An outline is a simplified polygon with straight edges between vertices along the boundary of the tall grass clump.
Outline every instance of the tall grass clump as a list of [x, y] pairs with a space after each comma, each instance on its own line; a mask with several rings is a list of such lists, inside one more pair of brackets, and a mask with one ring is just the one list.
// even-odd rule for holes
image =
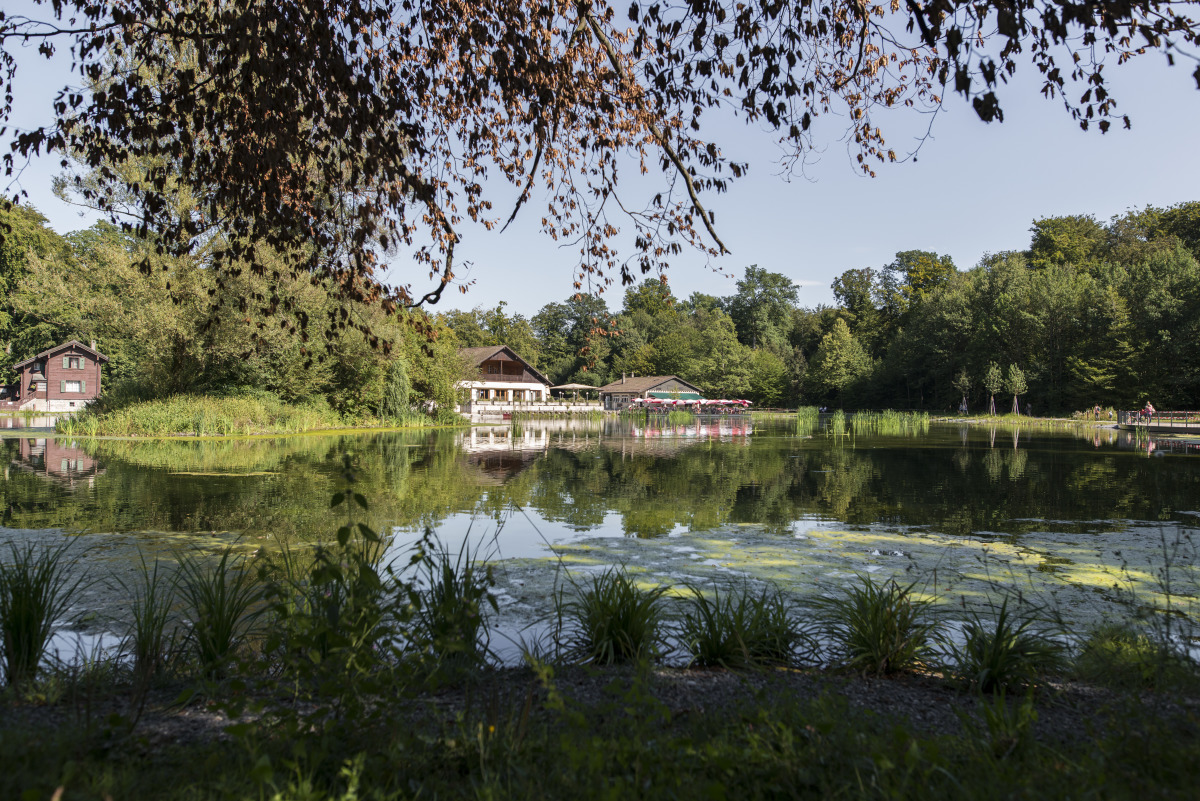
[[430, 670], [440, 676], [455, 676], [484, 665], [490, 653], [490, 634], [486, 607], [498, 613], [496, 601], [488, 590], [495, 585], [491, 567], [481, 562], [466, 542], [455, 555], [440, 545], [417, 561], [416, 595], [418, 599], [409, 637]]
[[673, 410], [668, 413], [666, 418], [668, 423], [674, 425], [686, 425], [695, 423], [695, 414], [690, 411]]
[[803, 406], [798, 408], [796, 418], [796, 433], [800, 436], [806, 436], [811, 435], [819, 425], [819, 418], [820, 416], [818, 407], [808, 406]]
[[50, 639], [54, 622], [66, 612], [74, 595], [84, 583], [86, 576], [71, 577], [67, 557], [72, 543], [41, 549], [31, 543], [20, 549], [14, 542], [9, 544], [9, 560], [0, 564], [0, 643], [3, 647], [3, 666], [5, 683], [10, 686], [21, 686], [35, 677]]
[[858, 412], [851, 416], [850, 425], [854, 435], [916, 436], [929, 433], [930, 419], [928, 412], [900, 412], [892, 410], [886, 410], [881, 412]]
[[879, 585], [867, 575], [842, 598], [822, 599], [818, 611], [824, 631], [834, 645], [835, 657], [852, 669], [879, 675], [901, 672], [918, 666], [931, 647], [931, 636], [936, 628], [930, 621], [930, 602], [913, 598], [913, 585], [901, 586], [892, 578]]
[[135, 676], [144, 681], [162, 673], [175, 654], [178, 634], [171, 624], [176, 588], [174, 580], [165, 580], [160, 573], [160, 563], [156, 559], [152, 566], [148, 566], [142, 555], [139, 579], [132, 588], [126, 587], [132, 597], [130, 609], [130, 625], [123, 643], [122, 651], [132, 657]]
[[954, 672], [959, 678], [985, 693], [1029, 686], [1045, 675], [1061, 672], [1067, 665], [1064, 646], [1045, 627], [1036, 610], [1016, 611], [1010, 608], [1010, 598], [1006, 597], [997, 611], [990, 615], [975, 613], [963, 626], [963, 644], [947, 643], [947, 649], [952, 659]]
[[203, 555], [187, 554], [179, 559], [179, 590], [191, 627], [188, 637], [188, 644], [204, 675], [211, 678], [223, 678], [228, 666], [246, 641], [257, 615], [256, 603], [262, 598], [261, 587], [244, 556], [234, 557], [232, 546], [223, 549], [216, 563], [212, 564]]
[[847, 432], [847, 421], [843, 410], [838, 409], [831, 416], [827, 430], [827, 435], [835, 437], [844, 437]]
[[783, 593], [778, 588], [765, 588], [756, 594], [748, 585], [722, 591], [719, 587], [712, 590], [710, 598], [699, 586], [686, 585], [692, 596], [687, 599], [680, 626], [681, 642], [695, 665], [725, 667], [730, 669], [792, 665], [801, 660], [800, 645], [809, 643]]
[[100, 407], [88, 407], [73, 424], [76, 429], [92, 427], [98, 434], [118, 436], [227, 436], [264, 433], [295, 433], [311, 430], [336, 428], [345, 424], [339, 415], [323, 400], [296, 405], [286, 403], [269, 392], [244, 392], [223, 396], [179, 395], [157, 400], [131, 403], [106, 410]]
[[566, 620], [569, 627], [566, 643], [566, 652], [569, 658], [588, 663], [610, 665], [656, 659], [663, 654], [665, 642], [662, 630], [664, 615], [662, 600], [665, 589], [660, 587], [649, 590], [640, 589], [624, 569], [611, 568], [592, 578], [590, 585], [576, 586], [574, 598], [565, 601], [560, 593], [556, 598], [558, 620]]
[[264, 651], [276, 658], [290, 677], [305, 682], [349, 681], [374, 667], [382, 645], [391, 644], [391, 602], [388, 575], [377, 567], [384, 547], [377, 536], [350, 538], [348, 526], [342, 528], [336, 543], [317, 545], [307, 559], [287, 546], [259, 571], [272, 622], [264, 641]]

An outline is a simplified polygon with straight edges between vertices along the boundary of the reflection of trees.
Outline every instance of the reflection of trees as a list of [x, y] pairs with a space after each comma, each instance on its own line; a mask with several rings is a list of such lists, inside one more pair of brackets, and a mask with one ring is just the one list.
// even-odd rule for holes
[[[552, 447], [517, 472], [489, 473], [456, 446], [454, 432], [430, 431], [342, 437], [302, 437], [271, 440], [204, 442], [98, 442], [88, 446], [104, 472], [73, 489], [28, 472], [10, 470], [0, 487], [4, 526], [101, 531], [240, 531], [249, 536], [278, 535], [301, 539], [327, 535], [335, 523], [327, 503], [340, 471], [343, 450], [353, 451], [360, 490], [371, 500], [367, 521], [380, 528], [438, 526], [450, 515], [471, 514], [502, 522], [517, 505], [550, 520], [583, 530], [598, 527], [608, 514], [620, 514], [626, 535], [658, 537], [678, 526], [699, 531], [726, 524], [751, 523], [782, 532], [798, 519], [818, 514], [854, 524], [922, 525], [957, 534], [985, 531], [1016, 533], [1037, 526], [1036, 519], [1157, 519], [1173, 510], [1194, 509], [1200, 493], [1200, 461], [1188, 459], [1146, 459], [1130, 452], [1096, 452], [1090, 443], [1061, 437], [1052, 446], [990, 447], [986, 432], [963, 446], [958, 437], [912, 441], [858, 439], [854, 447], [785, 436], [702, 441], [669, 454], [622, 448], [616, 431], [575, 449]], [[2, 452], [11, 463], [17, 443], [5, 440]]]
[[992, 449], [987, 451], [984, 457], [984, 468], [989, 479], [992, 483], [996, 483], [1001, 479], [1004, 469], [1004, 457], [1003, 452]]

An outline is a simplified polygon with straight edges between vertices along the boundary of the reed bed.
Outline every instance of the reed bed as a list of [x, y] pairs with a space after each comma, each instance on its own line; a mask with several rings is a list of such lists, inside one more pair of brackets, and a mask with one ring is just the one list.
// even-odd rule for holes
[[803, 406], [798, 408], [795, 420], [797, 434], [801, 436], [809, 436], [817, 429], [820, 423], [820, 412], [817, 406]]
[[926, 412], [900, 412], [892, 410], [887, 410], [880, 412], [858, 411], [850, 418], [850, 426], [854, 435], [915, 436], [927, 434], [930, 426], [930, 415]]
[[259, 434], [287, 434], [343, 427], [348, 424], [340, 415], [325, 404], [290, 405], [269, 394], [226, 396], [177, 395], [165, 399], [144, 402], [105, 412], [86, 411], [74, 418], [62, 418], [57, 427], [58, 432], [70, 436], [85, 434], [92, 436], [241, 436]]

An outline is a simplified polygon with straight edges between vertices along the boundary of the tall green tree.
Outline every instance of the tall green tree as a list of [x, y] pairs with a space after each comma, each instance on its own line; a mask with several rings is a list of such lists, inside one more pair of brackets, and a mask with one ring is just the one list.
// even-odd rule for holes
[[956, 375], [953, 382], [954, 389], [962, 396], [962, 410], [965, 412], [968, 406], [968, 396], [971, 386], [971, 380], [964, 366]]
[[844, 401], [843, 393], [869, 372], [871, 366], [869, 358], [859, 342], [852, 335], [846, 322], [839, 318], [834, 324], [832, 329], [822, 340], [809, 365], [806, 384], [817, 398]]
[[744, 277], [737, 282], [737, 293], [726, 300], [725, 306], [737, 329], [739, 340], [753, 348], [768, 342], [780, 344], [785, 343], [790, 313], [797, 303], [798, 288], [787, 276], [752, 265], [745, 269]]
[[1002, 391], [1005, 385], [1003, 372], [999, 366], [994, 362], [990, 362], [984, 375], [983, 380], [983, 385], [989, 396], [989, 414], [996, 415], [995, 399], [995, 395]]
[[1032, 240], [1027, 256], [1029, 265], [1035, 269], [1044, 269], [1050, 266], [1072, 265], [1075, 269], [1092, 269], [1104, 256], [1109, 236], [1103, 226], [1090, 214], [1037, 219], [1031, 226]]
[[1020, 415], [1019, 396], [1025, 393], [1028, 389], [1028, 385], [1024, 372], [1015, 364], [1010, 364], [1004, 379], [1004, 386], [1006, 391], [1013, 396], [1012, 409], [1013, 414]]

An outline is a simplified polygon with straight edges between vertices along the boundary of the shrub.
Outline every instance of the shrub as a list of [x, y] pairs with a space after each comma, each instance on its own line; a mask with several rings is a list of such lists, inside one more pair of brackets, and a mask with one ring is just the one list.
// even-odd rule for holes
[[1073, 673], [1081, 680], [1118, 689], [1135, 690], [1195, 686], [1197, 679], [1196, 665], [1191, 659], [1166, 643], [1158, 642], [1125, 624], [1105, 624], [1094, 629], [1090, 632], [1075, 660]]
[[641, 590], [623, 569], [611, 568], [592, 578], [590, 587], [576, 587], [575, 599], [564, 601], [560, 593], [556, 600], [559, 619], [568, 619], [571, 630], [567, 644], [568, 656], [579, 661], [608, 665], [655, 659], [662, 655], [664, 642], [661, 630], [663, 619], [662, 596], [666, 589]]
[[192, 626], [188, 641], [201, 669], [207, 676], [218, 678], [224, 675], [225, 668], [245, 642], [257, 613], [254, 608], [261, 595], [259, 584], [247, 566], [245, 557], [232, 558], [233, 548], [224, 548], [215, 566], [206, 564], [203, 557], [193, 554], [183, 555], [179, 562], [180, 580], [179, 590]]
[[833, 642], [839, 656], [848, 667], [868, 673], [887, 674], [914, 668], [930, 647], [930, 636], [934, 627], [927, 621], [929, 602], [912, 598], [912, 585], [902, 587], [893, 579], [877, 585], [870, 577], [861, 577], [861, 585], [850, 589], [846, 597], [824, 600], [820, 605], [820, 614], [825, 632]]

